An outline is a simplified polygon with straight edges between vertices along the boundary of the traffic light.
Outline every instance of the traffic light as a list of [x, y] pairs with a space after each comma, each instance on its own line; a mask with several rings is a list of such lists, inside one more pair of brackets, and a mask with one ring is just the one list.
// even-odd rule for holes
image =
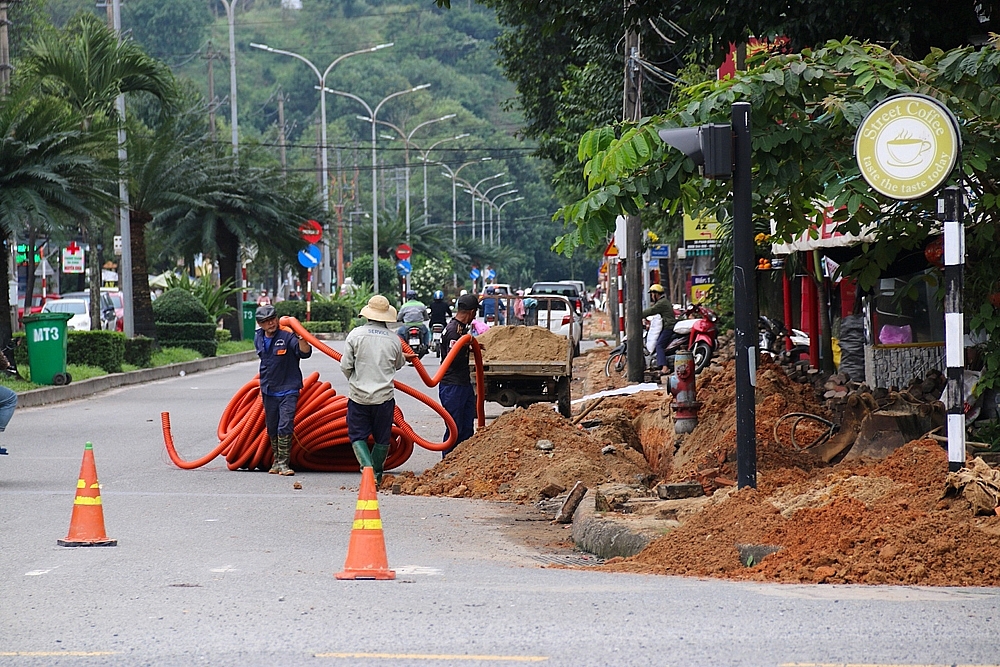
[[708, 124], [690, 128], [662, 129], [657, 133], [663, 141], [670, 146], [676, 148], [692, 159], [701, 169], [702, 175], [707, 178], [726, 179], [732, 177], [733, 165], [733, 138], [731, 126], [727, 124]]

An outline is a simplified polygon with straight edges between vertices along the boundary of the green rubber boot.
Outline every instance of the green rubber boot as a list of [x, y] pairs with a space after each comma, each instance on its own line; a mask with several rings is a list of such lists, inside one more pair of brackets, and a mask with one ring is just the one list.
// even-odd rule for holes
[[279, 435], [277, 439], [278, 459], [278, 474], [285, 476], [290, 476], [296, 474], [289, 466], [289, 461], [292, 439], [292, 435], [288, 435]]
[[269, 471], [269, 474], [279, 474], [280, 470], [279, 464], [278, 445], [277, 438], [272, 438], [270, 442], [271, 442], [271, 446], [273, 458], [272, 465]]
[[364, 467], [373, 467], [372, 456], [367, 444], [365, 441], [356, 441], [351, 444], [356, 457], [360, 465], [360, 470], [363, 472]]
[[383, 475], [384, 464], [388, 454], [389, 449], [389, 445], [376, 444], [373, 448], [371, 457], [377, 486], [381, 484]]

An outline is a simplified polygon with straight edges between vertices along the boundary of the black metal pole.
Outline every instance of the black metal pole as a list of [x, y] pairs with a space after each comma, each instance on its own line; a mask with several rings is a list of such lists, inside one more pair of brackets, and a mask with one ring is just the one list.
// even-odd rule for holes
[[739, 489], [748, 486], [756, 488], [755, 385], [757, 353], [757, 334], [756, 299], [751, 187], [751, 149], [750, 104], [745, 102], [733, 103], [731, 117], [734, 136], [733, 224], [735, 340], [736, 366], [736, 411], [737, 479]]
[[962, 298], [963, 272], [965, 259], [962, 191], [958, 186], [945, 187], [943, 199], [944, 211], [944, 300], [947, 379], [947, 436], [949, 471], [955, 472], [964, 467], [966, 455], [964, 403], [964, 318]]

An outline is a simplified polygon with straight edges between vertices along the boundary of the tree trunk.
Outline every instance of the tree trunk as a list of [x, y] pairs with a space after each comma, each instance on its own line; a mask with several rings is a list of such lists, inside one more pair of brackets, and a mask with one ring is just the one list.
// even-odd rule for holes
[[92, 218], [86, 221], [82, 226], [85, 231], [86, 239], [89, 245], [86, 262], [90, 281], [89, 291], [90, 295], [90, 306], [91, 330], [100, 330], [102, 324], [100, 308], [100, 289], [102, 282], [102, 272], [98, 249], [100, 242], [100, 230], [98, 222]]
[[[216, 225], [216, 244], [219, 250], [218, 261], [220, 276], [220, 282], [224, 284], [227, 279], [231, 279], [235, 285], [240, 285], [239, 264], [239, 253], [240, 243], [239, 238], [220, 220]], [[232, 340], [242, 340], [242, 333], [241, 292], [237, 292], [227, 298], [227, 304], [236, 310], [223, 317], [223, 327], [231, 332]]]
[[146, 252], [145, 233], [147, 223], [151, 221], [152, 217], [148, 212], [130, 210], [130, 236], [133, 312], [133, 325], [134, 335], [155, 338], [155, 324], [150, 295]]

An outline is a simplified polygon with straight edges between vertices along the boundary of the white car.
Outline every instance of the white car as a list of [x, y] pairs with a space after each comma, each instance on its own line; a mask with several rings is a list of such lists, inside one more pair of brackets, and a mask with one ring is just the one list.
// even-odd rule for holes
[[537, 282], [529, 289], [525, 299], [536, 299], [535, 313], [536, 323], [552, 332], [569, 338], [573, 341], [574, 355], [578, 355], [583, 334], [582, 300], [575, 285], [565, 283], [547, 282]]
[[67, 329], [81, 331], [91, 329], [91, 320], [88, 308], [88, 302], [83, 299], [65, 298], [46, 302], [42, 308], [42, 313], [69, 313], [73, 316], [67, 321]]

